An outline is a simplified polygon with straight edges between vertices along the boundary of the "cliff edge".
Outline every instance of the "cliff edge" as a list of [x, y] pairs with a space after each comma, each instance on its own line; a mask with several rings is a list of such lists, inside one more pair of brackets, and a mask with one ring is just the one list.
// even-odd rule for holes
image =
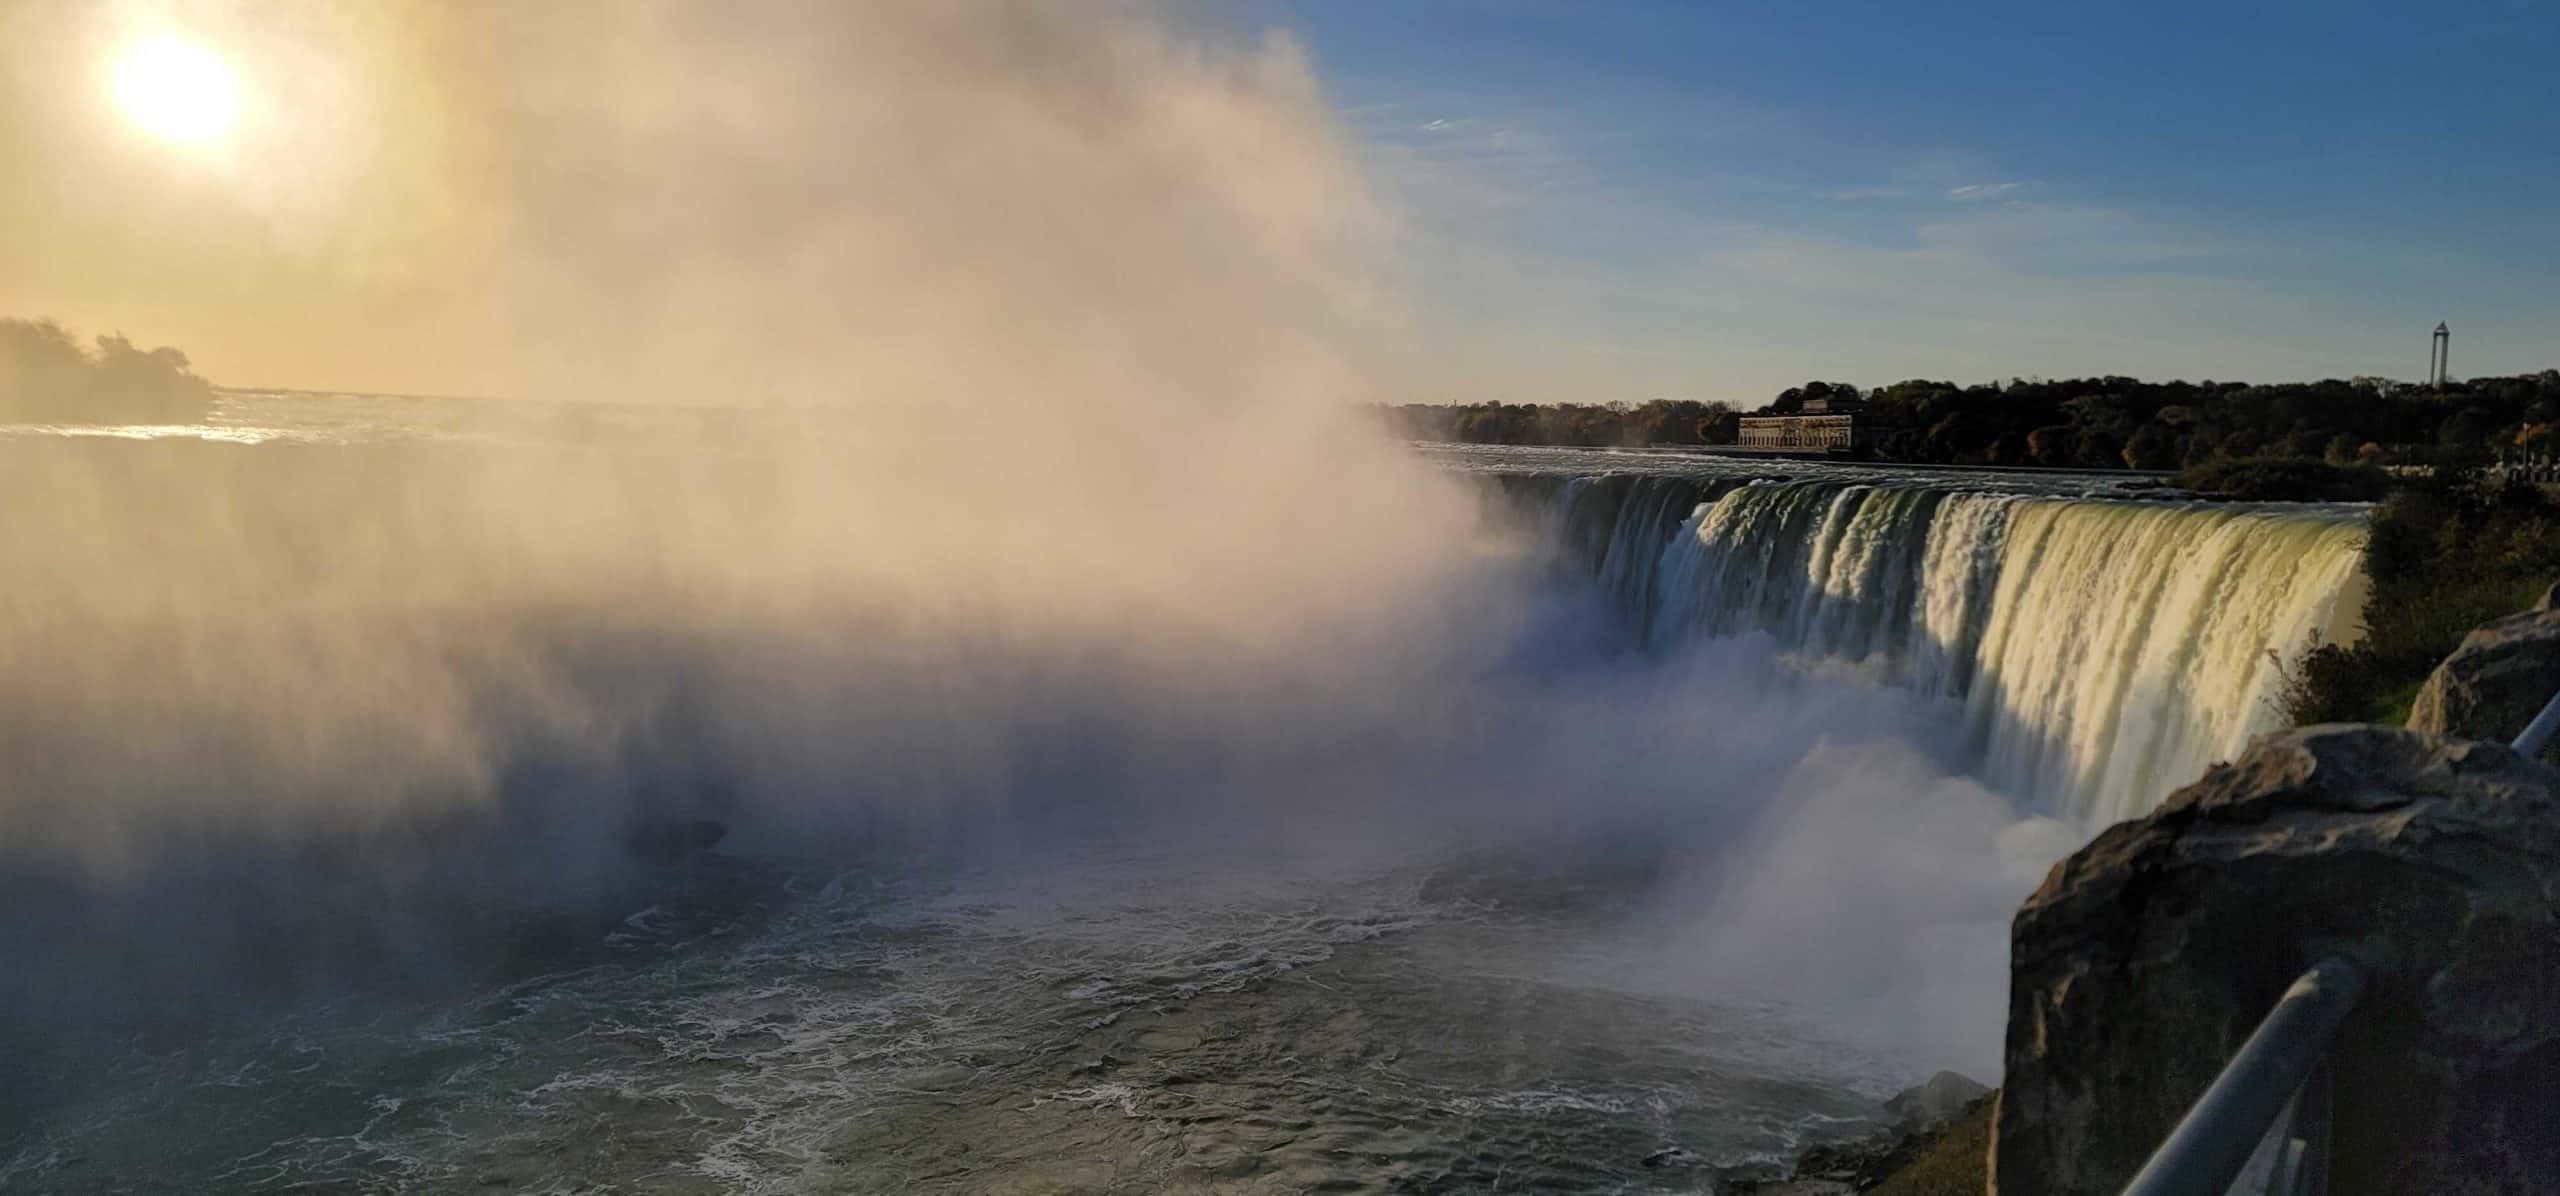
[[2332, 1192], [2537, 1192], [2560, 1182], [2560, 774], [2494, 744], [2408, 729], [2326, 724], [2273, 733], [2171, 797], [2149, 817], [2113, 827], [2055, 868], [2015, 917], [2005, 1076], [1991, 1146], [1994, 1192], [2042, 1195], [2115, 1193], [2133, 1175], [2287, 985], [2314, 960], [2337, 953], [2364, 963], [2372, 979], [2332, 1053], [2336, 1104]]
[[[2469, 632], [2456, 650], [2432, 671], [2416, 698], [2408, 722], [2410, 729], [2504, 743], [2514, 740], [2560, 687], [2560, 608], [2560, 585], [2553, 586], [2530, 611], [2492, 621]], [[2560, 738], [2541, 757], [2547, 762], [2560, 762]]]

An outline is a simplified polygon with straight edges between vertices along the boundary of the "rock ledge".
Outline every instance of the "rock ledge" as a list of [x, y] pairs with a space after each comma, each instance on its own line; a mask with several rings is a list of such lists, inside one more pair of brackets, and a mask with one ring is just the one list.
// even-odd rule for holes
[[1993, 1188], [2020, 1194], [2117, 1192], [2290, 981], [2318, 957], [2342, 953], [2371, 968], [2373, 979], [2333, 1055], [2338, 1105], [2333, 1192], [2521, 1192], [2546, 1188], [2560, 1168], [2560, 977], [2560, 774], [2498, 746], [2401, 729], [2328, 724], [2271, 734], [2171, 798], [2149, 818], [2115, 826], [2055, 868], [2014, 921], [2006, 1073], [1994, 1132]]

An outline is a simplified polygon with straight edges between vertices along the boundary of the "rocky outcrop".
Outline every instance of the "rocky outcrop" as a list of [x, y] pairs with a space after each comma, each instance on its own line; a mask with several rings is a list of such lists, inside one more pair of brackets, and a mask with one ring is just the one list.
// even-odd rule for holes
[[2332, 1192], [2537, 1192], [2560, 1180], [2560, 909], [2560, 774], [2498, 746], [2401, 729], [2330, 725], [2274, 733], [2172, 797], [2149, 818], [2113, 827], [2055, 869], [2015, 918], [2005, 1076], [1992, 1148], [1994, 1191], [2041, 1196], [2118, 1192], [2290, 982], [2319, 957], [2345, 954], [2372, 970], [2369, 985], [2332, 1054], [2337, 1110]]
[[[2493, 621], [2470, 632], [2457, 649], [2428, 678], [2415, 701], [2408, 724], [2411, 729], [2503, 743], [2513, 740], [2560, 688], [2560, 610], [2553, 609], [2554, 593], [2547, 592], [2535, 610]], [[2543, 758], [2560, 763], [2560, 738]]]
[[[1784, 1180], [1729, 1176], [1724, 1192], [1754, 1196], [1848, 1196], [1868, 1192], [1887, 1193], [1978, 1191], [1983, 1187], [1988, 1120], [1996, 1092], [1957, 1073], [1942, 1070], [1926, 1082], [1886, 1100], [1884, 1108], [1896, 1118], [1894, 1127], [1860, 1139], [1817, 1146], [1804, 1153]], [[1656, 1158], [1686, 1151], [1673, 1151], [1645, 1159], [1646, 1166], [1657, 1166]]]
[[1992, 1091], [1989, 1087], [1953, 1071], [1941, 1070], [1922, 1084], [1898, 1094], [1885, 1102], [1886, 1110], [1896, 1118], [1897, 1128], [1906, 1133], [1916, 1133], [1938, 1128], [1962, 1113], [1974, 1102]]

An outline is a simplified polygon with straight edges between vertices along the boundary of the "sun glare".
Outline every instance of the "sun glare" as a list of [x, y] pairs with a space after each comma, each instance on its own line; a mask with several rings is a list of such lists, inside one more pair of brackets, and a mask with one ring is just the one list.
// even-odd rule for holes
[[167, 38], [142, 43], [125, 51], [115, 62], [113, 83], [114, 95], [129, 117], [147, 133], [175, 142], [200, 145], [217, 139], [235, 122], [239, 107], [239, 84], [231, 69], [219, 56], [199, 45]]

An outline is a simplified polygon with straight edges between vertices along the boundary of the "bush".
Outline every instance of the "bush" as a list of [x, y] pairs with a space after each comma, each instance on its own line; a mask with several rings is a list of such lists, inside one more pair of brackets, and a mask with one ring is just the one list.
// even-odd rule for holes
[[2404, 722], [2415, 695], [2429, 673], [2479, 624], [2527, 609], [2560, 573], [2560, 506], [2535, 486], [2519, 482], [2495, 486], [2462, 477], [2438, 477], [2403, 486], [2375, 511], [2362, 564], [2370, 584], [2362, 639], [2351, 646], [2324, 646], [2309, 652], [2288, 672], [2280, 700], [2295, 723], [2339, 721]]
[[2376, 501], [2390, 490], [2390, 477], [2371, 467], [2334, 464], [2312, 457], [2259, 457], [2213, 460], [2187, 468], [2176, 477], [2176, 485], [2193, 492], [2253, 501]]

